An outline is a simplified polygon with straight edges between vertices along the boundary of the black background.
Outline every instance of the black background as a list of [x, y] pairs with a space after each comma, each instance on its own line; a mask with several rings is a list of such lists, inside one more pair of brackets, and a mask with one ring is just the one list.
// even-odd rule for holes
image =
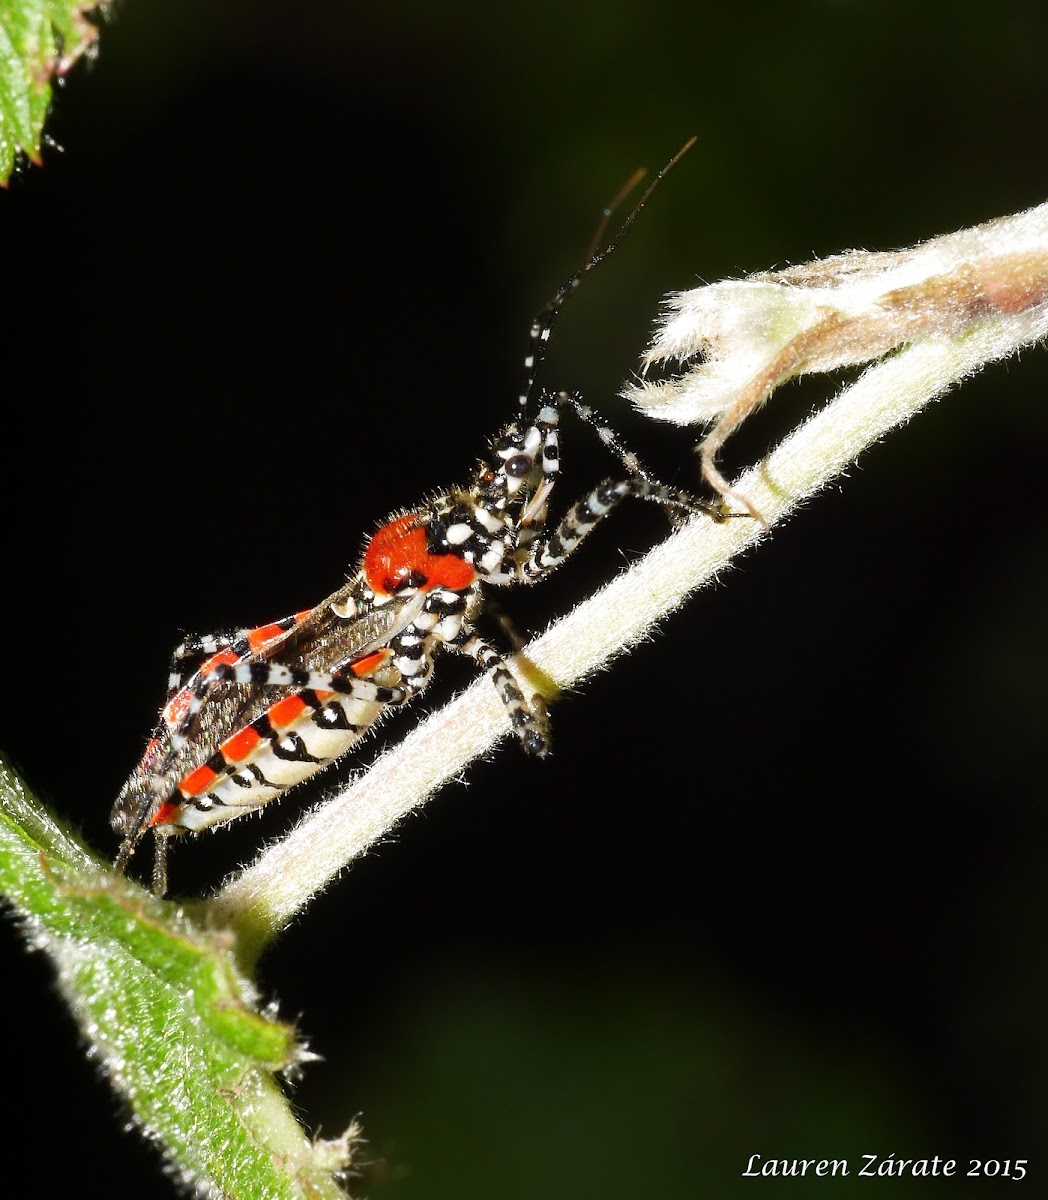
[[[155, 718], [170, 650], [183, 634], [260, 623], [315, 602], [343, 580], [369, 531], [388, 511], [466, 476], [489, 435], [511, 414], [528, 319], [579, 260], [600, 207], [637, 164], [656, 168], [693, 132], [700, 144], [658, 194], [618, 255], [586, 283], [561, 320], [542, 382], [581, 391], [667, 476], [690, 477], [692, 434], [643, 425], [614, 395], [642, 352], [660, 295], [674, 288], [859, 246], [886, 250], [1041, 202], [1045, 191], [1044, 12], [1036, 5], [817, 3], [716, 8], [670, 1], [494, 7], [387, 4], [382, 15], [311, 0], [298, 4], [125, 4], [103, 32], [99, 60], [77, 69], [56, 100], [44, 168], [23, 172], [0, 199], [5, 258], [5, 659], [0, 741], [34, 788], [109, 854], [108, 809]], [[893, 436], [638, 649], [555, 708], [556, 755], [540, 765], [505, 744], [360, 863], [303, 916], [263, 962], [261, 983], [322, 1054], [295, 1093], [310, 1128], [332, 1135], [360, 1112], [376, 1165], [358, 1189], [374, 1197], [727, 1197], [785, 1186], [740, 1178], [748, 1156], [1030, 1158], [1028, 1181], [792, 1181], [793, 1194], [998, 1196], [1043, 1187], [1046, 1074], [1044, 718], [1046, 364], [1040, 350], [989, 370]], [[153, 1150], [122, 1132], [119, 1106], [82, 1056], [42, 956], [26, 958], [10, 922], [4, 928], [9, 1154], [43, 1166], [55, 1196], [169, 1195]], [[637, 505], [542, 589], [505, 596], [514, 620], [535, 631], [661, 535], [661, 514]], [[202, 893], [323, 792], [317, 788], [173, 854], [176, 891]], [[788, 388], [727, 450], [728, 473], [754, 458], [833, 389], [819, 380]], [[606, 470], [588, 431], [568, 428], [562, 496], [575, 495]], [[447, 689], [471, 676], [448, 662]]]

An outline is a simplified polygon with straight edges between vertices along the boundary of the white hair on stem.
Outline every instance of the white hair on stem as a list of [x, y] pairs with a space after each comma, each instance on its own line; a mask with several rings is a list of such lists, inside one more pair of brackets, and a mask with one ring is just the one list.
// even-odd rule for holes
[[[527, 647], [515, 663], [525, 681], [538, 670], [550, 692], [571, 687], [646, 636], [652, 627], [803, 501], [822, 489], [870, 446], [979, 368], [1048, 336], [1048, 204], [893, 253], [850, 252], [822, 261], [672, 295], [644, 364], [675, 361], [687, 368], [670, 381], [634, 384], [625, 394], [652, 416], [681, 423], [714, 422], [699, 450], [703, 474], [715, 489], [758, 519], [722, 521], [696, 516]], [[215, 897], [216, 916], [238, 926], [250, 946], [260, 947], [353, 859], [509, 731], [506, 713], [488, 679], [483, 678], [382, 755], [369, 771], [312, 813]], [[729, 485], [716, 468], [715, 455], [731, 432], [783, 382], [799, 374], [870, 363], [860, 377], [757, 464]]]

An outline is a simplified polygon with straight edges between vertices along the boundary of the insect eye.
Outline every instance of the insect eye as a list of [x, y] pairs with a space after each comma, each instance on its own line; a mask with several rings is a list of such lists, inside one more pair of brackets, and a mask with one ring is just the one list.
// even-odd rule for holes
[[519, 454], [507, 459], [504, 464], [504, 469], [507, 475], [514, 477], [522, 477], [527, 475], [532, 470], [533, 462], [529, 455]]

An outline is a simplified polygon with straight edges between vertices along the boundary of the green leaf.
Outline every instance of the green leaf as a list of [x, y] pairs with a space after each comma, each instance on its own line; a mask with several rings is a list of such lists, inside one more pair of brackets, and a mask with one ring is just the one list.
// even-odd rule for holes
[[254, 987], [238, 966], [235, 941], [229, 931], [207, 927], [204, 905], [196, 915], [155, 897], [113, 872], [52, 818], [0, 760], [0, 890], [20, 915], [28, 939], [55, 962], [60, 986], [94, 1054], [147, 1136], [158, 1143], [181, 1179], [235, 1200], [265, 1196], [290, 1200], [344, 1197], [334, 1175], [346, 1165], [354, 1130], [335, 1143], [312, 1144], [291, 1112], [274, 1074], [308, 1059], [292, 1028], [261, 1007]]
[[99, 6], [80, 0], [0, 0], [0, 186], [7, 182], [21, 152], [37, 165], [41, 160], [41, 143], [43, 127], [52, 96], [52, 80], [65, 74], [80, 57], [92, 48], [97, 37], [97, 28], [87, 20], [85, 13]]

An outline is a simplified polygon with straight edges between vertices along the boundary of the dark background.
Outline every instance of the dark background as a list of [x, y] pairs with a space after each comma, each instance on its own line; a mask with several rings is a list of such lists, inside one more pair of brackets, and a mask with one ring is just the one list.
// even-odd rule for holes
[[[579, 260], [600, 207], [637, 164], [657, 168], [694, 132], [700, 145], [664, 186], [617, 256], [587, 282], [561, 320], [543, 382], [582, 391], [666, 477], [692, 478], [691, 433], [643, 426], [614, 395], [643, 350], [660, 295], [673, 288], [860, 246], [886, 250], [1041, 202], [1045, 172], [1044, 12], [1040, 6], [814, 2], [727, 7], [661, 0], [486, 6], [201, 3], [122, 4], [93, 63], [78, 68], [56, 100], [44, 169], [23, 172], [0, 199], [6, 278], [4, 673], [0, 741], [32, 785], [102, 851], [116, 850], [106, 816], [161, 703], [168, 652], [183, 634], [258, 623], [315, 602], [343, 580], [368, 533], [388, 511], [467, 476], [486, 439], [511, 413], [529, 318]], [[555, 757], [537, 765], [506, 744], [357, 865], [298, 921], [263, 963], [262, 982], [323, 1055], [295, 1092], [310, 1127], [332, 1136], [360, 1112], [376, 1163], [359, 1191], [386, 1199], [779, 1195], [784, 1183], [740, 1178], [748, 1156], [1029, 1158], [1028, 1180], [791, 1180], [791, 1195], [991, 1196], [1043, 1190], [1046, 1105], [1044, 715], [1046, 362], [1040, 350], [991, 369], [895, 435], [633, 653], [555, 708]], [[122, 1131], [119, 1107], [80, 1052], [42, 956], [25, 958], [11, 923], [3, 926], [9, 1155], [54, 1168], [54, 1196], [167, 1196], [154, 1151]], [[660, 513], [640, 507], [615, 519], [554, 581], [504, 601], [520, 626], [537, 630], [662, 534]], [[176, 891], [202, 893], [322, 792], [316, 789], [173, 854]], [[753, 459], [833, 389], [819, 380], [788, 388], [727, 450], [728, 473]], [[568, 428], [562, 496], [574, 496], [607, 469], [587, 431]], [[471, 671], [450, 662], [444, 686], [460, 687]]]

